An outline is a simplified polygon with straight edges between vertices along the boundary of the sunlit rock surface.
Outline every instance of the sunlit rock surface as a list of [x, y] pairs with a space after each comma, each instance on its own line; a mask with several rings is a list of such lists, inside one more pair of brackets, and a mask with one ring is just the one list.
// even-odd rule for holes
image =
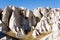
[[11, 13], [11, 8], [8, 6], [7, 6], [2, 13], [3, 14], [2, 17], [2, 28], [3, 26], [2, 31], [5, 32], [9, 31], [9, 26], [8, 28], [9, 24], [9, 21]]
[[[60, 39], [58, 38], [55, 37], [59, 37], [57, 36], [60, 35], [59, 31], [60, 29], [59, 30], [60, 25], [59, 27], [60, 23], [59, 22], [60, 17], [59, 19], [60, 11], [57, 9], [52, 9], [54, 8], [50, 9], [47, 13], [46, 10], [47, 9], [48, 11], [47, 7], [46, 9], [42, 9], [44, 10], [40, 12], [43, 13], [44, 13], [42, 18], [41, 18], [40, 22], [38, 22], [36, 26], [34, 32], [33, 30], [33, 34], [32, 34], [35, 39], [38, 35], [40, 35], [45, 32], [52, 31], [52, 32], [49, 36], [49, 33], [47, 37], [42, 37], [42, 39], [40, 40], [55, 40], [55, 38], [56, 38], [56, 40]], [[50, 37], [51, 35], [51, 39]], [[57, 10], [58, 10], [58, 11], [57, 12]], [[42, 20], [42, 21], [41, 22], [41, 20]], [[52, 36], [53, 36], [53, 37], [52, 38]]]
[[[0, 12], [0, 16], [1, 14], [0, 19], [0, 40], [20, 40], [18, 39], [23, 40], [60, 40], [60, 8], [55, 8], [45, 7], [47, 8], [40, 7], [33, 9], [35, 10], [30, 10], [26, 8], [22, 7], [16, 7], [12, 5], [13, 6], [9, 5], [11, 6], [7, 6], [3, 11], [1, 8]], [[2, 35], [2, 36], [1, 37], [1, 35]]]

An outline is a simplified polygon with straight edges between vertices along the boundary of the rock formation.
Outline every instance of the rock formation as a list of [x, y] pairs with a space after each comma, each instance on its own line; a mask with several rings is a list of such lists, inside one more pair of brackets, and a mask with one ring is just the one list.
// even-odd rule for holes
[[[25, 39], [25, 40], [29, 40], [29, 39], [26, 39], [26, 36], [27, 38], [32, 37], [31, 39], [33, 38], [37, 40], [40, 40], [41, 39], [41, 40], [50, 40], [50, 39], [52, 40], [55, 39], [60, 34], [60, 8], [50, 8], [51, 7], [43, 8], [43, 7], [39, 7], [34, 9], [33, 11], [32, 10], [28, 10], [29, 9], [23, 8], [23, 7], [8, 6], [2, 11], [2, 9], [0, 9], [0, 20], [1, 20], [1, 23], [0, 23], [0, 30], [1, 30], [1, 32], [2, 32], [6, 34], [9, 35], [9, 38], [10, 38], [10, 36], [15, 37], [19, 39]], [[38, 36], [41, 36], [46, 34], [47, 37], [42, 37], [42, 38], [39, 38]], [[53, 39], [49, 38], [52, 37], [53, 34]], [[4, 38], [5, 36], [7, 39], [8, 37], [6, 37], [6, 35], [3, 37]], [[11, 34], [14, 34], [14, 36], [12, 35]], [[28, 35], [31, 35], [28, 37]], [[36, 39], [38, 37], [39, 39]], [[15, 39], [12, 39], [12, 40], [15, 40]], [[49, 36], [47, 34], [49, 34]], [[12, 33], [10, 34], [10, 33]], [[12, 32], [11, 32], [12, 31]], [[32, 32], [32, 33], [31, 32]], [[56, 33], [55, 33], [56, 32]], [[30, 33], [31, 33], [31, 34]], [[51, 34], [50, 34], [51, 33]], [[9, 40], [9, 39], [8, 39]]]
[[2, 28], [3, 26], [2, 31], [5, 32], [9, 31], [9, 27], [7, 26], [9, 26], [9, 22], [11, 14], [11, 8], [8, 6], [7, 6], [2, 13], [3, 14], [2, 17]]

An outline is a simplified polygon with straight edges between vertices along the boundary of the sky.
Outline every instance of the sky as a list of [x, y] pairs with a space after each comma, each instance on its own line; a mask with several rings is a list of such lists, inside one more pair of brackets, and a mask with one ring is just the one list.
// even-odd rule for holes
[[0, 8], [4, 9], [5, 7], [9, 5], [13, 5], [17, 7], [23, 7], [29, 9], [33, 9], [39, 7], [47, 7], [48, 6], [52, 8], [60, 8], [60, 0], [0, 0]]

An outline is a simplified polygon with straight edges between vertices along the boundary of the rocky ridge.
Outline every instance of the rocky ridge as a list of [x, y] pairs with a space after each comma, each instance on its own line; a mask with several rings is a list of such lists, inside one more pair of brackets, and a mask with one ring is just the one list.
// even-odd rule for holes
[[[43, 7], [38, 7], [38, 8], [36, 8], [32, 11], [32, 10], [27, 9], [23, 7], [7, 6], [4, 10], [0, 9], [0, 31], [2, 34], [0, 34], [1, 36], [2, 34], [6, 34], [6, 35], [3, 35], [3, 37], [0, 38], [1, 40], [3, 40], [3, 38], [5, 38], [4, 40], [55, 40], [55, 39], [58, 40], [60, 37], [58, 37], [60, 35], [60, 8], [50, 8], [51, 7], [43, 8]], [[7, 36], [7, 35], [9, 35]], [[6, 37], [6, 38], [5, 37]]]

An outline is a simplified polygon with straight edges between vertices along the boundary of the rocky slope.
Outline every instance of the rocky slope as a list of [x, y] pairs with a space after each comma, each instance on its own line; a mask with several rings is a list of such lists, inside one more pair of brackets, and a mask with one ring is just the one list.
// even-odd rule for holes
[[[4, 10], [0, 9], [0, 32], [2, 32], [0, 33], [0, 40], [60, 40], [60, 8], [50, 8], [51, 7], [43, 8], [43, 7], [38, 7], [38, 8], [36, 8], [34, 10], [30, 10], [23, 7], [7, 6]], [[3, 35], [2, 37], [1, 35]], [[2, 33], [2, 34], [1, 33]], [[4, 35], [3, 35], [4, 34]]]

